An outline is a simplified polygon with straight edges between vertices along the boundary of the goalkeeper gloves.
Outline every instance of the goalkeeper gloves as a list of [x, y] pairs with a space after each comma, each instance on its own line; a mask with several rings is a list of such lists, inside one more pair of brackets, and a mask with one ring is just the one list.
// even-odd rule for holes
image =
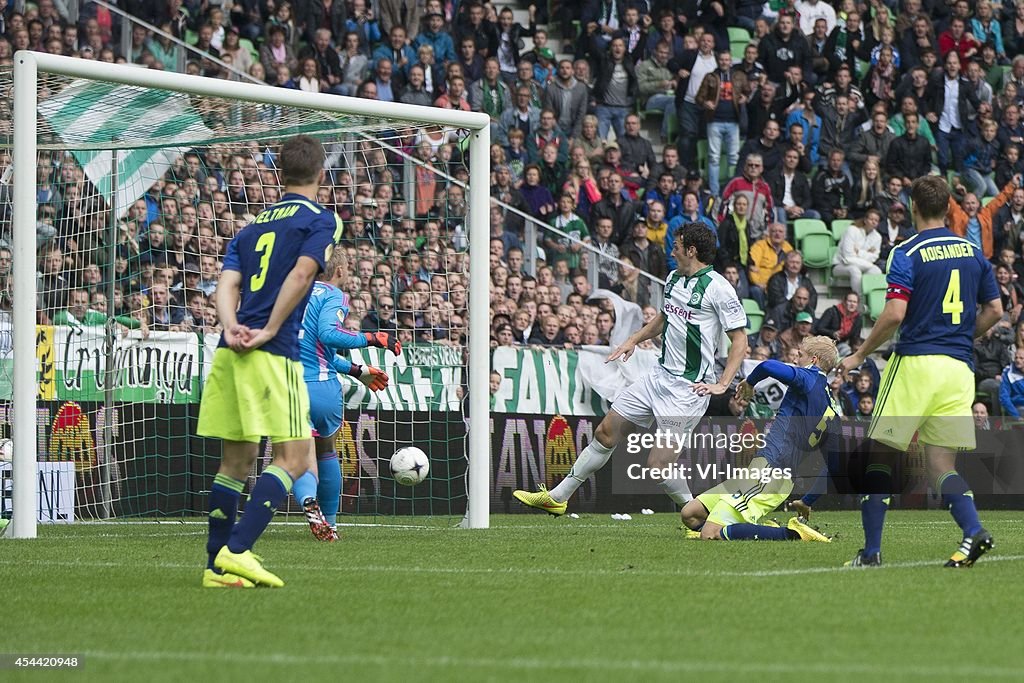
[[401, 354], [401, 344], [393, 333], [389, 332], [377, 331], [379, 332], [370, 332], [364, 333], [368, 346], [371, 346], [391, 350], [396, 356]]
[[363, 366], [353, 363], [348, 374], [361, 382], [371, 390], [376, 392], [384, 389], [388, 386], [389, 378], [387, 374], [381, 370], [369, 365]]

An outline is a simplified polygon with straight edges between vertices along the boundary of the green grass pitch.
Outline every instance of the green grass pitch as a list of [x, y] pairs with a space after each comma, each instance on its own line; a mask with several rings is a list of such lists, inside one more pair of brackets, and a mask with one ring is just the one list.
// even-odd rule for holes
[[436, 525], [425, 528], [350, 527], [336, 545], [317, 544], [302, 525], [273, 525], [255, 548], [288, 584], [283, 590], [201, 590], [205, 528], [202, 524], [104, 525], [41, 528], [38, 541], [0, 541], [0, 653], [75, 653], [85, 656], [84, 669], [64, 672], [0, 671], [0, 680], [157, 681], [286, 680], [532, 680], [736, 680], [737, 673], [758, 680], [1020, 680], [1024, 666], [1019, 630], [1024, 599], [1024, 512], [982, 512], [997, 548], [969, 571], [941, 568], [960, 537], [946, 512], [895, 511], [888, 516], [882, 569], [841, 569], [860, 546], [859, 512], [821, 513], [813, 520], [839, 536], [834, 543], [711, 543], [683, 540], [675, 515], [654, 515], [617, 523], [604, 514], [558, 519], [538, 514], [493, 517], [489, 531], [467, 531]]

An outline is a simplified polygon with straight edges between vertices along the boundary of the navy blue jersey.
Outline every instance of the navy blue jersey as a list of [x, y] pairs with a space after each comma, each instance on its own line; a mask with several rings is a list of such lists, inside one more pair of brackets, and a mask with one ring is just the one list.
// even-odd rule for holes
[[[283, 283], [302, 255], [311, 258], [323, 269], [334, 245], [341, 236], [342, 224], [337, 214], [296, 194], [288, 193], [277, 203], [265, 209], [230, 242], [224, 261], [223, 269], [241, 273], [241, 302], [237, 315], [238, 323], [254, 329], [263, 328], [268, 321]], [[260, 348], [265, 351], [294, 360], [299, 360], [298, 335], [308, 294], [287, 318], [274, 338]], [[219, 346], [226, 346], [222, 337]]]
[[894, 248], [889, 257], [887, 299], [901, 299], [908, 302], [906, 314], [899, 331], [895, 352], [903, 356], [944, 355], [965, 362], [973, 369], [973, 346], [977, 305], [999, 299], [1000, 295], [991, 265], [979, 248], [944, 227], [930, 229], [916, 235]]
[[819, 451], [826, 455], [840, 411], [830, 395], [827, 376], [817, 366], [795, 367], [772, 359], [760, 363], [746, 378], [747, 383], [753, 386], [770, 377], [783, 383], [788, 387], [775, 418], [768, 428], [765, 444], [758, 454], [766, 459], [771, 467], [796, 467], [808, 452]]

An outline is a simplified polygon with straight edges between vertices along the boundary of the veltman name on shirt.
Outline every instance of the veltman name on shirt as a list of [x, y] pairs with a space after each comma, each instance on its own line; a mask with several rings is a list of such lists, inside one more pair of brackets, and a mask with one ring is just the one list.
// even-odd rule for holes
[[266, 210], [258, 214], [254, 222], [260, 224], [275, 221], [281, 219], [288, 218], [296, 214], [301, 207], [299, 204], [292, 204]]
[[924, 247], [919, 250], [922, 262], [928, 262], [948, 259], [965, 258], [971, 258], [974, 256], [973, 251], [974, 247], [970, 244], [962, 242]]

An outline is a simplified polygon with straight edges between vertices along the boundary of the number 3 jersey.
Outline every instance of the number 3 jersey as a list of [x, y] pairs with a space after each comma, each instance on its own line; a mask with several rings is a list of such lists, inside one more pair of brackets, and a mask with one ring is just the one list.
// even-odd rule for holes
[[[287, 193], [280, 201], [264, 210], [229, 243], [222, 270], [233, 270], [241, 273], [241, 301], [237, 316], [239, 324], [255, 329], [265, 327], [286, 278], [303, 255], [316, 261], [321, 272], [330, 256], [333, 246], [341, 237], [342, 223], [337, 214], [297, 194]], [[263, 346], [261, 350], [299, 361], [298, 335], [308, 295], [308, 291], [282, 325], [277, 335]], [[222, 337], [219, 346], [226, 346]]]
[[715, 353], [723, 332], [746, 328], [746, 315], [732, 285], [708, 265], [688, 278], [676, 269], [669, 274], [664, 296], [663, 313], [665, 317], [660, 364], [670, 373], [692, 382], [715, 382]]
[[945, 355], [964, 362], [974, 369], [973, 344], [977, 305], [1001, 298], [992, 268], [979, 248], [944, 227], [929, 229], [914, 236], [893, 249], [889, 257], [886, 298], [907, 301], [907, 310], [894, 351], [902, 356]]

